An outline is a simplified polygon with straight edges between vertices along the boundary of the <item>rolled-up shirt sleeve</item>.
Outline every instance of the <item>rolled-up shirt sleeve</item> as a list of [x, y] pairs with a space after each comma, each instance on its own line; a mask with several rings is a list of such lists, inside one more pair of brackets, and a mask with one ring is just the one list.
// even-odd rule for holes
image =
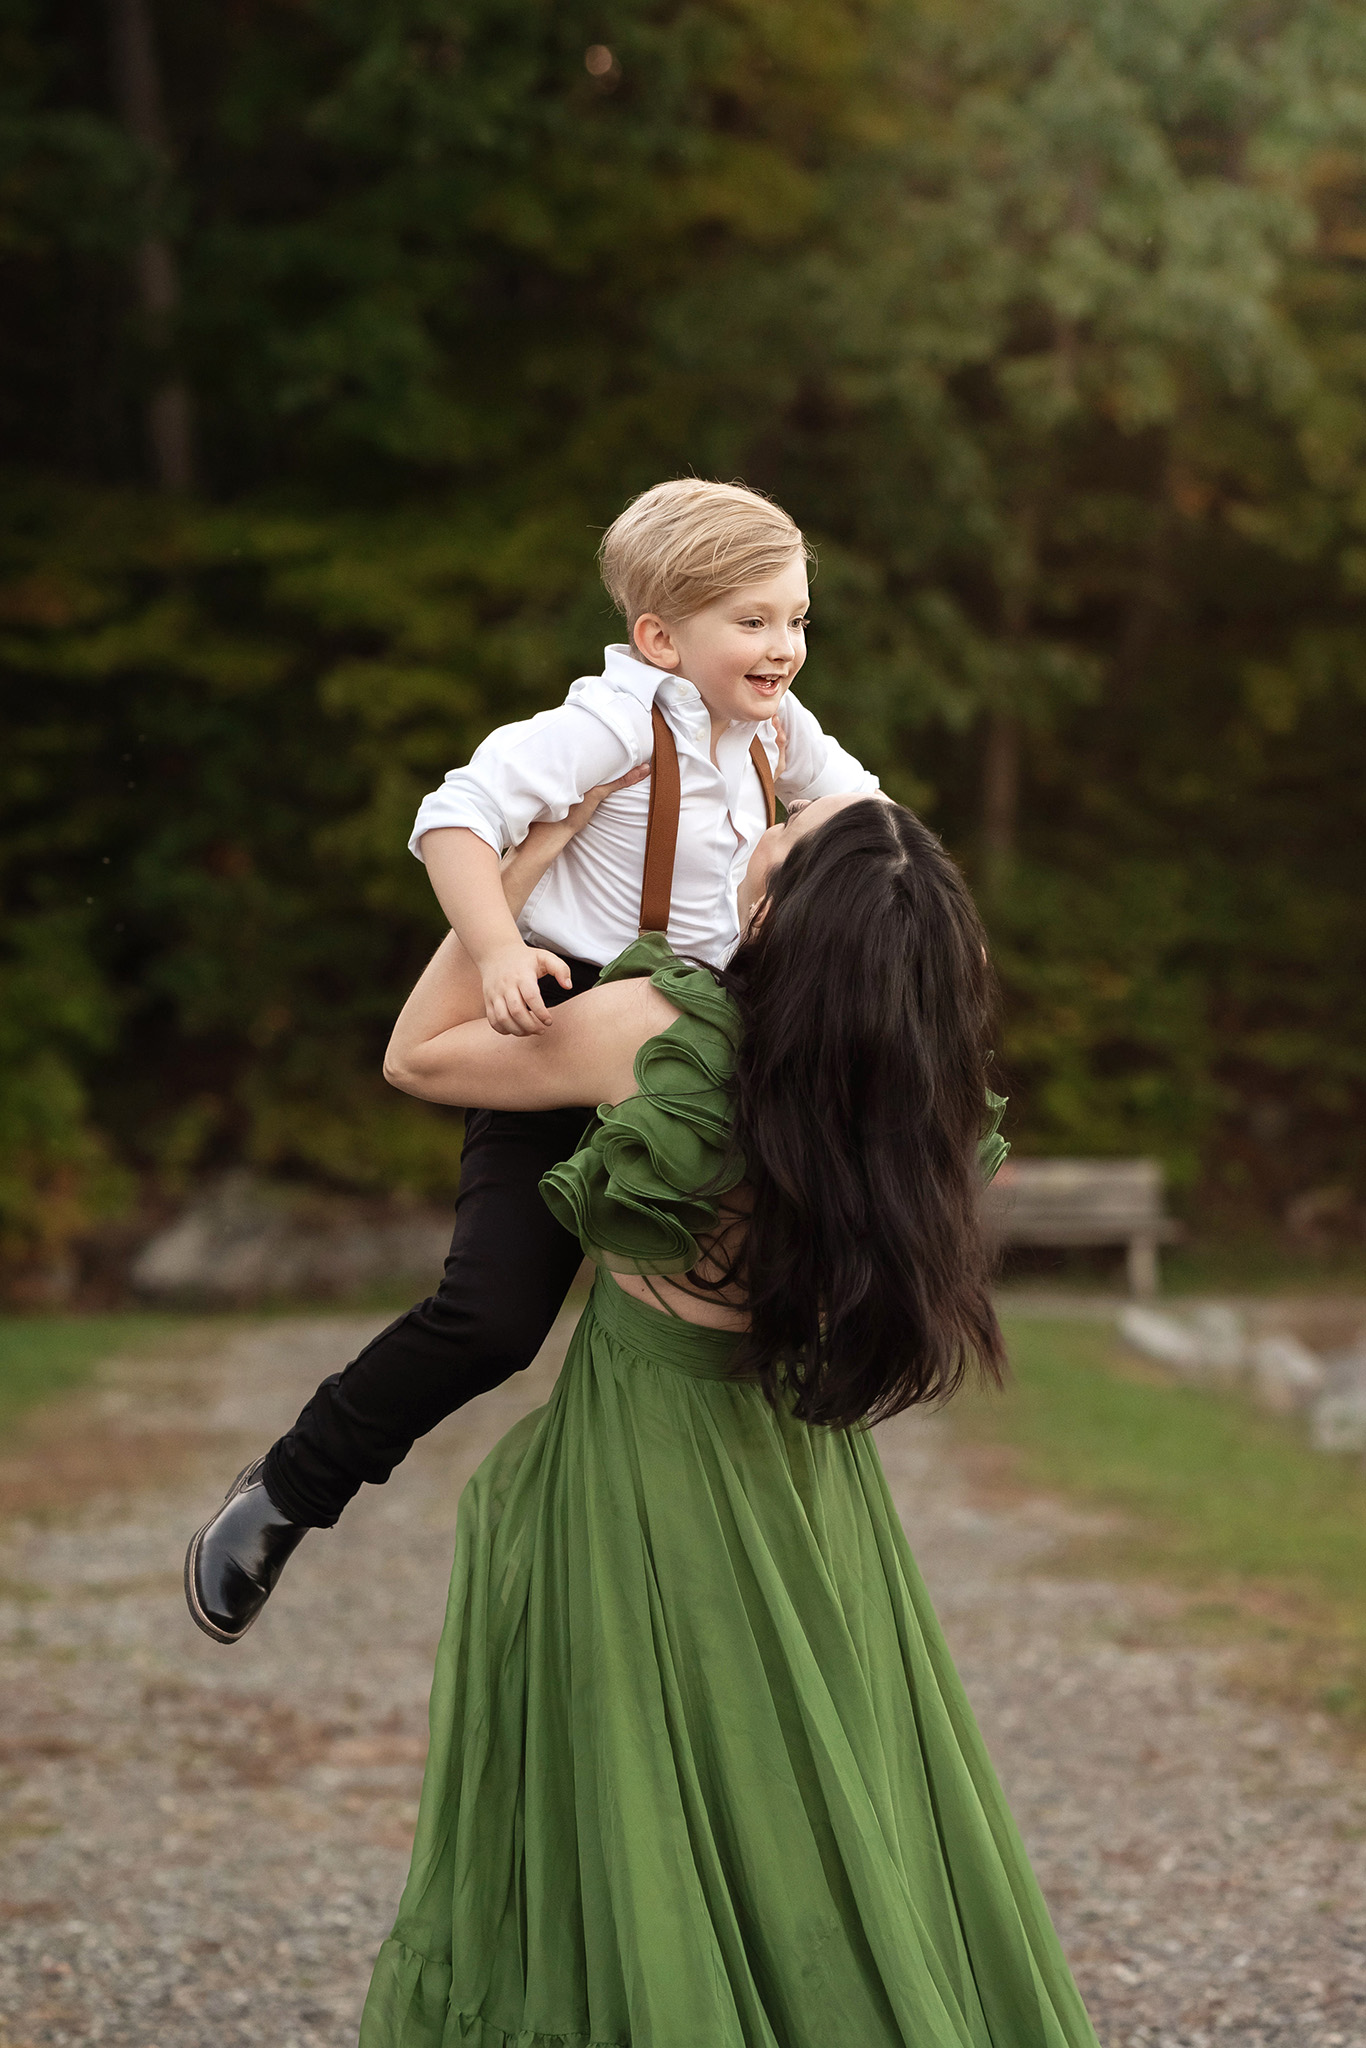
[[836, 794], [874, 794], [880, 787], [878, 779], [832, 738], [826, 735], [814, 715], [789, 692], [778, 716], [784, 726], [786, 741], [784, 771], [776, 783], [777, 794], [785, 804]]
[[[422, 837], [430, 830], [461, 826], [472, 831], [498, 853], [521, 843], [533, 821], [561, 821], [589, 789], [621, 776], [648, 756], [648, 740], [643, 754], [631, 725], [617, 717], [610, 722], [571, 702], [526, 721], [499, 728], [478, 747], [467, 766], [448, 772], [441, 786], [422, 800], [408, 845], [420, 860]], [[649, 735], [649, 712], [643, 716], [644, 734]]]

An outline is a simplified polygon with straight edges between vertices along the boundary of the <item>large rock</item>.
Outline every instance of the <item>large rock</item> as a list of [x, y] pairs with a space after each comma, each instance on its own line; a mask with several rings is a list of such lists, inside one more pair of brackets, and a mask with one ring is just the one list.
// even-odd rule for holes
[[1326, 1362], [1326, 1387], [1315, 1402], [1310, 1415], [1311, 1438], [1316, 1448], [1326, 1452], [1347, 1453], [1366, 1453], [1366, 1339], [1362, 1339], [1349, 1351], [1332, 1356]]
[[450, 1212], [356, 1199], [265, 1181], [239, 1171], [226, 1176], [195, 1199], [174, 1222], [149, 1241], [134, 1260], [129, 1277], [137, 1293], [154, 1300], [243, 1305], [274, 1299], [339, 1299], [390, 1286], [420, 1294], [431, 1293], [439, 1279], [453, 1224]]
[[1314, 1405], [1311, 1415], [1311, 1439], [1316, 1449], [1332, 1453], [1366, 1453], [1366, 1385], [1324, 1393]]
[[[1228, 1305], [1213, 1303], [1176, 1311], [1131, 1303], [1119, 1313], [1118, 1328], [1130, 1346], [1192, 1380], [1215, 1384], [1249, 1383], [1259, 1403], [1272, 1412], [1292, 1413], [1337, 1394], [1339, 1387], [1324, 1360], [1291, 1332], [1272, 1332], [1252, 1338], [1244, 1317]], [[1326, 1427], [1348, 1428], [1347, 1422]], [[1320, 1433], [1315, 1424], [1315, 1442]]]
[[1252, 1381], [1260, 1404], [1272, 1412], [1287, 1413], [1306, 1406], [1323, 1390], [1328, 1372], [1322, 1360], [1296, 1337], [1287, 1334], [1262, 1337], [1250, 1346], [1248, 1355]]
[[1232, 1381], [1247, 1368], [1247, 1340], [1243, 1321], [1233, 1309], [1221, 1304], [1205, 1304], [1181, 1314], [1131, 1303], [1121, 1311], [1117, 1322], [1121, 1334], [1134, 1348], [1190, 1377], [1213, 1381]]

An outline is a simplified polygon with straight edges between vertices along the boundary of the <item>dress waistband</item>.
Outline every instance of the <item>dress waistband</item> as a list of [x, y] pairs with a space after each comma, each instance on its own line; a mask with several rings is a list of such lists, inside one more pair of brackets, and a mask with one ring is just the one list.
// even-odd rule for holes
[[610, 1272], [599, 1267], [590, 1302], [597, 1321], [624, 1344], [654, 1362], [697, 1378], [723, 1380], [731, 1377], [731, 1364], [739, 1339], [737, 1333], [699, 1325], [641, 1303], [625, 1293]]

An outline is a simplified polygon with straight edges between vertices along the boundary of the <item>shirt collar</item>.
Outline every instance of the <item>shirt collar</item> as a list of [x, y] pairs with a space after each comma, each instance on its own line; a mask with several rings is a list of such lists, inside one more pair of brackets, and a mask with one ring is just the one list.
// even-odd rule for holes
[[[706, 710], [696, 686], [686, 679], [655, 667], [636, 656], [626, 643], [615, 643], [604, 649], [604, 680], [612, 687], [633, 696], [647, 709], [651, 708], [656, 696], [664, 685], [670, 686], [670, 697], [681, 709], [706, 715]], [[747, 745], [769, 722], [732, 721], [730, 730], [742, 733]]]
[[665, 671], [658, 669], [636, 657], [628, 645], [620, 643], [607, 646], [604, 652], [604, 679], [610, 686], [634, 697], [649, 709], [661, 684], [672, 679]]

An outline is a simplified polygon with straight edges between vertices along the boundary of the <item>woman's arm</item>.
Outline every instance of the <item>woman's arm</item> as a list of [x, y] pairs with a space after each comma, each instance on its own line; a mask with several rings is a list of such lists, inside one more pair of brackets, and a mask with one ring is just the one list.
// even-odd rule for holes
[[500, 872], [504, 896], [513, 920], [519, 915], [536, 886], [567, 844], [588, 821], [607, 795], [639, 782], [651, 772], [649, 762], [632, 769], [614, 781], [593, 788], [559, 821], [534, 821], [522, 842], [503, 857]]
[[[590, 1010], [581, 1023], [561, 1009], [554, 1046], [545, 1037], [512, 1038], [487, 1025], [481, 974], [456, 934], [451, 931], [428, 964], [398, 1018], [384, 1059], [384, 1076], [397, 1088], [422, 1098], [469, 1107], [548, 1107], [620, 1099], [634, 1090], [632, 1064], [640, 1043], [671, 1022], [676, 1012], [645, 983], [619, 983], [576, 999], [574, 1011], [587, 1002]], [[521, 845], [505, 858], [499, 876], [514, 917], [555, 858], [608, 793], [648, 774], [648, 765], [590, 792], [562, 821], [534, 823]]]
[[[413, 1074], [412, 1059], [416, 1049], [453, 1025], [485, 1015], [481, 973], [454, 930], [443, 941], [414, 988], [397, 1021], [385, 1056], [384, 1073], [395, 1087], [407, 1088], [402, 1075]], [[560, 821], [534, 822], [520, 846], [505, 855], [498, 873], [509, 914], [514, 920], [554, 860], [609, 793], [638, 781], [650, 771], [647, 764], [608, 784], [595, 787]]]
[[525, 944], [514, 920], [549, 866], [610, 792], [634, 783], [650, 772], [647, 762], [612, 782], [591, 788], [560, 821], [538, 820], [529, 827], [523, 841], [500, 862], [492, 847], [474, 830], [462, 827], [431, 828], [422, 839], [422, 852], [434, 890], [480, 976], [484, 1013], [496, 1030], [521, 1036], [546, 1030], [552, 1018], [537, 989], [538, 978], [551, 973], [567, 988], [569, 973], [557, 955]]
[[528, 1038], [497, 1033], [483, 1015], [479, 978], [453, 933], [434, 956], [400, 1017], [385, 1060], [384, 1075], [396, 1087], [422, 1099], [469, 1108], [534, 1109], [616, 1103], [636, 1093], [633, 1061], [642, 1044], [673, 1023], [679, 1012], [644, 978], [610, 983], [588, 991], [556, 1010], [556, 1030]]
[[484, 1015], [481, 975], [457, 935], [451, 930], [438, 947], [409, 996], [395, 1024], [383, 1062], [384, 1079], [405, 1092], [420, 1094], [425, 1091], [413, 1084], [420, 1076], [423, 1049], [455, 1025]]

